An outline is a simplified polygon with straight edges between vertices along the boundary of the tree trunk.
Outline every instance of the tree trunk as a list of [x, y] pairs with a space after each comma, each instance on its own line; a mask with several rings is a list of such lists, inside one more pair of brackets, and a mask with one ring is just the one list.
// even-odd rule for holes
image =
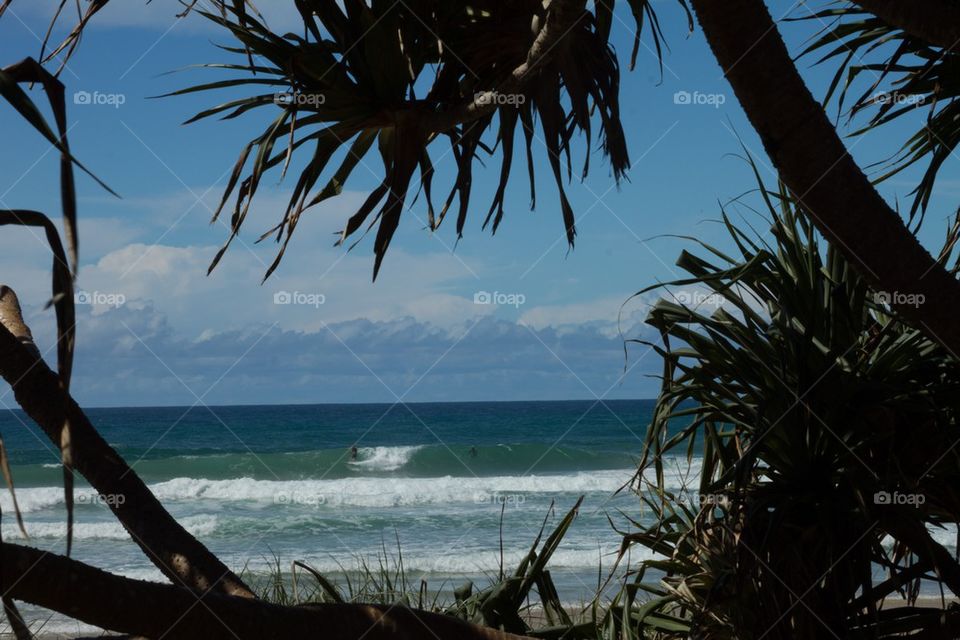
[[21, 316], [19, 304], [13, 291], [6, 287], [0, 287], [0, 374], [11, 385], [18, 403], [58, 447], [60, 430], [66, 419], [70, 422], [75, 470], [80, 472], [101, 495], [123, 496], [123, 500], [107, 501], [112, 511], [151, 561], [172, 581], [201, 591], [212, 590], [239, 596], [254, 597], [248, 587], [171, 516], [142, 481], [113, 448], [106, 443], [74, 400], [61, 389], [58, 376], [43, 361]]
[[960, 43], [960, 3], [949, 0], [852, 0], [862, 9], [873, 14], [891, 26], [898, 28], [910, 35], [937, 47], [956, 51]]
[[713, 52], [782, 179], [817, 227], [879, 291], [889, 294], [898, 312], [908, 321], [912, 321], [955, 354], [960, 354], [960, 282], [939, 266], [877, 192], [849, 154], [823, 110], [804, 84], [762, 0], [691, 0], [697, 16]]
[[257, 600], [214, 593], [201, 593], [180, 587], [120, 577], [71, 559], [27, 547], [5, 543], [0, 548], [0, 587], [10, 597], [68, 615], [73, 618], [108, 630], [154, 638], [175, 638], [185, 640], [253, 640], [321, 637], [327, 640], [404, 640], [448, 640], [519, 640], [520, 636], [472, 625], [451, 616], [409, 609], [401, 605], [323, 604], [294, 607], [285, 607]]

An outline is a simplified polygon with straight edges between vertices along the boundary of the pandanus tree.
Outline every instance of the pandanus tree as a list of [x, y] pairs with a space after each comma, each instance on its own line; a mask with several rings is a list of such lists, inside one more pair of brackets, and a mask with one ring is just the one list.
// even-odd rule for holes
[[[270, 112], [268, 127], [242, 147], [219, 208], [230, 210], [230, 234], [211, 269], [241, 229], [266, 172], [287, 173], [294, 157], [304, 157], [288, 205], [264, 235], [281, 243], [267, 276], [276, 268], [303, 215], [320, 202], [340, 194], [361, 162], [379, 167], [381, 182], [343, 226], [339, 243], [372, 230], [375, 278], [399, 223], [422, 192], [428, 228], [435, 231], [456, 204], [456, 232], [462, 234], [471, 203], [473, 169], [487, 155], [500, 155], [498, 189], [483, 203], [484, 223], [495, 231], [506, 212], [505, 188], [521, 151], [531, 180], [538, 157], [547, 163], [558, 191], [561, 222], [571, 245], [575, 236], [575, 214], [565, 194], [565, 182], [573, 177], [572, 140], [582, 134], [588, 148], [579, 176], [589, 171], [589, 149], [595, 138], [619, 181], [630, 164], [620, 116], [618, 57], [608, 43], [618, 7], [630, 12], [637, 33], [629, 61], [633, 65], [642, 31], [659, 53], [663, 36], [657, 14], [648, 0], [574, 0], [475, 2], [350, 0], [341, 3], [293, 0], [304, 25], [298, 33], [275, 34], [244, 0], [182, 3], [221, 26], [235, 41], [224, 48], [235, 60], [214, 66], [234, 75], [177, 93], [244, 87], [257, 91], [199, 113], [193, 120]], [[427, 627], [439, 637], [494, 637], [494, 632], [408, 612], [334, 605], [296, 611], [255, 602], [245, 584], [178, 525], [104, 441], [68, 393], [73, 343], [72, 283], [77, 271], [77, 225], [72, 171], [77, 162], [66, 142], [62, 83], [40, 63], [28, 60], [0, 70], [0, 94], [61, 153], [65, 251], [49, 218], [36, 212], [4, 211], [3, 223], [44, 227], [55, 258], [52, 302], [58, 315], [58, 372], [48, 369], [34, 347], [11, 290], [3, 290], [0, 372], [13, 387], [18, 401], [63, 451], [67, 496], [75, 468], [100, 492], [128, 494], [127, 507], [114, 509], [118, 518], [174, 585], [146, 585], [103, 574], [66, 558], [38, 556], [31, 549], [3, 544], [0, 571], [8, 614], [16, 621], [13, 598], [33, 602], [112, 629], [158, 637], [165, 619], [189, 612], [178, 632], [206, 636], [289, 637], [323, 624], [333, 637], [353, 637], [361, 627], [373, 625], [373, 637], [398, 632], [415, 638]], [[906, 223], [880, 196], [847, 151], [821, 105], [809, 94], [762, 0], [688, 0], [711, 46], [785, 185], [785, 194], [863, 280], [854, 289], [901, 293], [903, 299], [925, 299], [923, 306], [895, 304], [889, 311], [911, 329], [904, 341], [950, 362], [939, 349], [960, 350], [960, 290], [955, 274], [922, 247]], [[898, 83], [893, 91], [921, 97], [908, 110], [866, 95], [854, 102], [854, 112], [876, 109], [871, 128], [925, 107], [931, 114], [889, 170], [917, 162], [929, 163], [908, 221], [920, 223], [938, 173], [960, 140], [957, 111], [957, 6], [948, 0], [906, 3], [889, 0], [863, 0], [827, 8], [819, 17], [834, 24], [813, 47], [840, 61], [837, 84], [843, 96], [862, 70], [872, 70]], [[110, 607], [73, 589], [44, 589], [48, 575], [100, 585], [114, 595], [131, 588], [130, 609]], [[44, 64], [60, 64], [77, 46], [84, 28], [109, 0], [93, 0], [62, 44], [39, 57]], [[39, 81], [54, 105], [55, 134], [20, 84]], [[435, 207], [432, 195], [440, 148], [452, 159], [453, 177]], [[942, 549], [930, 548], [920, 571], [938, 570], [952, 587], [955, 567], [943, 559]], [[914, 528], [914, 539], [897, 539], [907, 553], [921, 554], [925, 541]], [[686, 1], [677, 3], [686, 26], [694, 27]], [[741, 464], [741, 482], [757, 469]], [[736, 544], [738, 536], [721, 537], [722, 544]], [[1, 2], [0, 18], [12, 1]]]
[[[629, 602], [642, 593], [649, 596], [637, 626], [661, 638], [807, 637], [890, 638], [923, 630], [930, 637], [954, 637], [960, 627], [957, 611], [917, 603], [922, 581], [932, 581], [960, 594], [960, 567], [947, 542], [960, 520], [959, 467], [955, 445], [960, 439], [960, 362], [947, 349], [892, 311], [888, 295], [872, 288], [835, 246], [825, 243], [786, 188], [770, 189], [759, 183], [756, 209], [747, 197], [725, 208], [720, 217], [736, 250], [728, 253], [705, 243], [683, 252], [676, 263], [688, 277], [662, 285], [667, 291], [646, 320], [663, 339], [649, 344], [664, 360], [662, 387], [641, 460], [643, 510], [656, 516], [625, 534], [623, 551], [644, 547], [658, 558], [640, 565], [622, 599]], [[700, 478], [685, 491], [678, 492], [663, 481], [666, 467], [697, 452]], [[952, 274], [960, 269], [955, 245], [960, 229], [956, 220], [936, 260]], [[718, 306], [686, 304], [668, 292], [696, 286], [723, 303]], [[731, 222], [738, 210], [761, 216], [758, 226], [768, 232], [744, 231]], [[879, 609], [887, 598], [908, 600], [907, 607]], [[644, 580], [656, 570], [666, 575], [656, 586]], [[630, 626], [622, 617], [612, 625]]]

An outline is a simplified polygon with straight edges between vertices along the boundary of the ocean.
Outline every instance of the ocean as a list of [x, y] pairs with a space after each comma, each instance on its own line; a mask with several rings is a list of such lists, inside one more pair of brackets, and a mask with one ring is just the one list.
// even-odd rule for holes
[[[635, 472], [654, 401], [545, 402], [185, 407], [88, 409], [88, 416], [106, 440], [123, 456], [176, 518], [233, 569], [266, 575], [277, 560], [284, 569], [297, 559], [335, 578], [365, 562], [376, 567], [384, 555], [396, 562], [398, 546], [409, 582], [417, 585], [422, 577], [435, 590], [451, 589], [469, 578], [480, 588], [500, 569], [502, 536], [504, 567], [510, 572], [532, 544], [546, 518], [548, 530], [584, 495], [581, 512], [549, 566], [562, 600], [573, 603], [588, 601], [614, 562], [620, 539], [610, 522], [627, 525], [619, 510], [637, 516], [640, 501], [628, 491], [617, 493]], [[66, 526], [59, 453], [22, 412], [0, 413], [0, 430], [9, 452], [19, 503], [32, 545], [64, 553]], [[77, 483], [73, 557], [111, 572], [143, 579], [163, 580], [87, 484]], [[3, 540], [23, 542], [14, 520], [10, 498], [5, 489], [1, 496]], [[45, 631], [66, 623], [55, 617]]]
[[[87, 414], [107, 441], [126, 459], [176, 519], [232, 568], [254, 581], [301, 560], [341, 584], [362, 565], [395, 567], [401, 557], [409, 585], [425, 580], [430, 590], [452, 598], [452, 590], [467, 580], [484, 588], [501, 568], [511, 572], [531, 546], [545, 520], [548, 532], [583, 495], [581, 511], [548, 566], [562, 601], [575, 605], [589, 601], [614, 564], [622, 537], [613, 527], [628, 528], [627, 516], [648, 523], [651, 517], [631, 490], [619, 491], [634, 475], [654, 401], [545, 402], [189, 407], [88, 409]], [[0, 430], [8, 450], [30, 545], [60, 553], [65, 551], [65, 509], [58, 452], [22, 412], [0, 412]], [[141, 579], [164, 580], [86, 483], [77, 480], [73, 557], [113, 573]], [[668, 488], [697, 487], [699, 459], [676, 458], [666, 461]], [[90, 632], [91, 628], [25, 605], [22, 614], [45, 632]], [[10, 495], [0, 491], [3, 540], [24, 543], [13, 517]], [[952, 551], [956, 544], [956, 527], [930, 531]], [[651, 557], [634, 550], [631, 562]], [[934, 596], [935, 585], [925, 584], [923, 591]], [[885, 578], [878, 566], [875, 579]]]

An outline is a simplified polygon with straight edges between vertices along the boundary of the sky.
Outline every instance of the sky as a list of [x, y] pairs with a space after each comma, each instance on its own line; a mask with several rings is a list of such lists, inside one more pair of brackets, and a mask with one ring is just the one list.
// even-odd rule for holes
[[[295, 180], [297, 162], [284, 181], [276, 171], [266, 177], [243, 230], [216, 270], [207, 277], [207, 267], [228, 233], [228, 217], [210, 222], [240, 148], [277, 115], [264, 108], [229, 122], [210, 120], [183, 126], [189, 116], [237, 95], [212, 93], [156, 98], [179, 88], [227, 77], [222, 71], [187, 68], [198, 63], [232, 61], [216, 44], [234, 44], [228, 35], [195, 13], [179, 20], [174, 0], [115, 0], [96, 16], [61, 77], [67, 89], [70, 146], [81, 161], [122, 196], [116, 199], [78, 172], [80, 257], [77, 351], [72, 393], [83, 406], [136, 406], [212, 404], [648, 398], [656, 396], [660, 363], [650, 347], [623, 344], [626, 338], [656, 339], [642, 320], [659, 293], [632, 297], [639, 290], [683, 276], [673, 264], [681, 250], [694, 248], [686, 235], [723, 247], [731, 246], [717, 220], [720, 207], [757, 187], [743, 153], [751, 153], [770, 185], [777, 178], [699, 30], [688, 34], [684, 14], [672, 0], [654, 1], [669, 45], [661, 72], [647, 32], [634, 71], [626, 69], [634, 25], [621, 4], [611, 38], [622, 65], [621, 113], [632, 161], [627, 181], [617, 186], [597, 149], [575, 148], [580, 160], [591, 152], [591, 175], [565, 186], [577, 217], [577, 247], [568, 249], [544, 148], [537, 148], [538, 200], [531, 213], [525, 172], [516, 172], [507, 191], [507, 213], [496, 236], [480, 228], [495, 189], [499, 156], [478, 171], [464, 237], [458, 242], [452, 223], [430, 233], [422, 198], [405, 212], [377, 282], [372, 283], [372, 236], [350, 251], [333, 245], [334, 235], [381, 177], [371, 154], [341, 196], [306, 213], [278, 271], [261, 285], [277, 245], [254, 241], [278, 221]], [[8, 108], [0, 110], [5, 143], [0, 149], [0, 208], [32, 208], [59, 218], [58, 160], [42, 139]], [[17, 291], [39, 346], [54, 364], [54, 315], [43, 307], [50, 293], [50, 256], [42, 235], [6, 226], [0, 236], [0, 274]], [[37, 55], [56, 0], [15, 1], [0, 22], [0, 65]], [[944, 165], [921, 239], [935, 249], [960, 193], [956, 158]], [[861, 167], [882, 161], [896, 152], [919, 119], [846, 140]], [[274, 31], [298, 30], [293, 1], [259, 3]], [[823, 24], [812, 20], [778, 23], [792, 53], [797, 54]], [[797, 63], [815, 95], [823, 97], [833, 69], [806, 56]], [[889, 202], [908, 203], [918, 173], [912, 170], [880, 185]], [[774, 18], [805, 16], [820, 5], [769, 1]], [[431, 152], [438, 169], [437, 194], [453, 159], [439, 146]], [[830, 106], [846, 136], [863, 120], [849, 123]], [[747, 208], [731, 204], [731, 212], [758, 221]], [[1, 387], [0, 406], [14, 405], [8, 388]]]

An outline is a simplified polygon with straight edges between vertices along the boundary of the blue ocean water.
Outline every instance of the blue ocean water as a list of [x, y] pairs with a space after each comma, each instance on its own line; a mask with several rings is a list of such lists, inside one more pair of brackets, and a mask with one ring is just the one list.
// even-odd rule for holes
[[[529, 549], [545, 520], [549, 529], [584, 495], [579, 515], [549, 565], [562, 600], [573, 604], [589, 600], [614, 563], [621, 539], [610, 523], [627, 526], [625, 515], [647, 521], [635, 494], [621, 489], [634, 475], [653, 404], [652, 400], [380, 405], [261, 406], [88, 409], [87, 414], [107, 441], [126, 459], [168, 509], [187, 528], [235, 570], [265, 577], [278, 560], [283, 569], [300, 560], [341, 581], [361, 564], [396, 566], [399, 545], [409, 584], [426, 580], [431, 589], [448, 592], [468, 579], [484, 587], [501, 566], [510, 572]], [[59, 452], [22, 412], [0, 412], [0, 431], [7, 445], [30, 544], [62, 554], [65, 550], [65, 513]], [[141, 579], [163, 580], [92, 490], [80, 480], [77, 488], [73, 557], [109, 571]], [[675, 458], [665, 464], [668, 487], [695, 486], [700, 464]], [[91, 630], [26, 605], [23, 614], [46, 631], [85, 632]], [[13, 518], [10, 495], [0, 491], [3, 540], [23, 542]], [[953, 548], [955, 530], [931, 532]]]
[[[413, 585], [422, 578], [434, 585], [470, 578], [481, 584], [499, 569], [503, 534], [503, 562], [509, 571], [528, 550], [546, 518], [548, 529], [583, 495], [581, 513], [550, 565], [562, 598], [575, 603], [594, 594], [602, 568], [612, 566], [620, 540], [607, 517], [618, 518], [617, 509], [636, 513], [640, 503], [630, 492], [616, 493], [635, 472], [653, 401], [551, 402], [148, 408], [89, 409], [87, 413], [105, 439], [128, 461], [175, 517], [233, 568], [264, 573], [277, 557], [285, 568], [297, 559], [335, 576], [363, 561], [376, 565], [378, 556], [402, 549], [404, 566]], [[18, 499], [32, 544], [59, 552], [64, 551], [65, 515], [58, 451], [22, 413], [0, 413], [0, 429], [10, 454]], [[145, 579], [162, 579], [95, 494], [82, 482], [77, 489], [74, 557], [113, 572]], [[21, 538], [13, 522], [9, 495], [2, 494], [4, 540]]]

